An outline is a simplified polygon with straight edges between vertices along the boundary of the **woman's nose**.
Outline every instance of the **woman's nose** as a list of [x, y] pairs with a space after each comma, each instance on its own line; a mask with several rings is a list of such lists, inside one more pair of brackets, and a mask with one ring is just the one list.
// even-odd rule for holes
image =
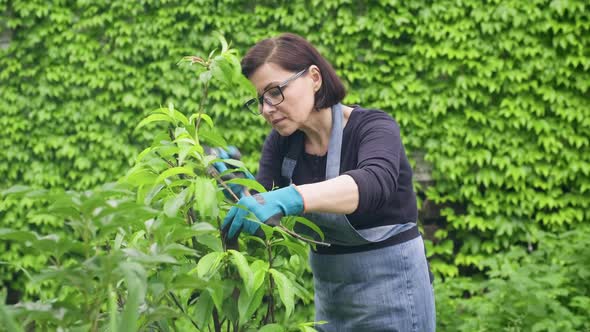
[[261, 112], [263, 115], [266, 114], [270, 114], [276, 111], [276, 106], [272, 106], [265, 102], [263, 102], [261, 106]]

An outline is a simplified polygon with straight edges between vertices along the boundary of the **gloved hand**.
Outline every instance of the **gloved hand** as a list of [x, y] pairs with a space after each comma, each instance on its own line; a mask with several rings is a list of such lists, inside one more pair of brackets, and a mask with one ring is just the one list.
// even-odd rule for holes
[[[302, 197], [295, 185], [268, 192], [245, 197], [241, 198], [235, 206], [231, 208], [224, 220], [222, 226], [222, 233], [228, 235], [226, 239], [232, 239], [238, 235], [241, 231], [245, 231], [250, 234], [260, 236], [264, 234], [259, 231], [261, 222], [274, 226], [278, 225], [281, 217], [289, 215], [298, 215], [304, 211], [304, 202]], [[248, 218], [251, 212], [260, 222], [254, 221]]]
[[[215, 154], [221, 159], [231, 159], [240, 160], [241, 156], [240, 152], [236, 147], [232, 146], [228, 146], [227, 151], [221, 148], [216, 148], [210, 149], [209, 153]], [[227, 181], [231, 179], [236, 177], [240, 177], [248, 179], [255, 180], [254, 176], [250, 172], [247, 171], [243, 172], [235, 172], [226, 174], [220, 178], [225, 181]], [[245, 194], [245, 189], [243, 186], [233, 183], [229, 183], [228, 186], [233, 194], [239, 198], [242, 198]], [[217, 172], [221, 174], [229, 169], [226, 163], [222, 162], [217, 162], [212, 165], [217, 171]], [[234, 197], [225, 187], [223, 190], [223, 192], [226, 198], [231, 199]]]

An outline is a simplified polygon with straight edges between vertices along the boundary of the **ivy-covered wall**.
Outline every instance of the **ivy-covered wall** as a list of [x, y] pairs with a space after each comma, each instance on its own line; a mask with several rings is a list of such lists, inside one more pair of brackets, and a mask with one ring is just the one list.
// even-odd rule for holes
[[[92, 0], [0, 0], [0, 34], [4, 39], [0, 54], [0, 189], [16, 184], [84, 189], [119, 178], [129, 167], [134, 156], [151, 138], [150, 132], [133, 130], [137, 124], [151, 109], [173, 102], [178, 110], [190, 113], [199, 108], [198, 79], [189, 68], [179, 68], [176, 63], [184, 55], [207, 54], [218, 45], [213, 31], [222, 32], [242, 54], [259, 39], [288, 31], [306, 36], [330, 60], [347, 84], [350, 93], [344, 102], [383, 109], [399, 121], [406, 146], [412, 156], [424, 156], [431, 165], [434, 185], [420, 188], [423, 200], [448, 206], [441, 211], [445, 219], [435, 234], [432, 263], [436, 272], [449, 277], [458, 274], [460, 266], [478, 266], [481, 258], [515, 245], [534, 247], [536, 229], [559, 231], [590, 220], [590, 29], [589, 4], [585, 0], [421, 1], [362, 1], [338, 0], [290, 1], [278, 6], [275, 1], [167, 0], [120, 1]], [[240, 92], [212, 90], [212, 116], [229, 141], [244, 151], [249, 165], [255, 165], [263, 138], [268, 130], [261, 118], [240, 110]], [[56, 228], [61, 226], [51, 216], [26, 218], [31, 202], [0, 202], [0, 224], [13, 227]], [[18, 258], [18, 247], [0, 249], [0, 261], [19, 262], [21, 267], [34, 266], [39, 257]], [[2, 267], [18, 274], [20, 266]]]

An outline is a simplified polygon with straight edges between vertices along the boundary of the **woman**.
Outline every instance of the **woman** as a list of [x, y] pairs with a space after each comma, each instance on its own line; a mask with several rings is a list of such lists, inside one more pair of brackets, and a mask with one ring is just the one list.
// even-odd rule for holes
[[310, 253], [310, 263], [314, 277], [316, 321], [325, 320], [329, 323], [315, 327], [321, 331], [435, 331], [434, 297], [422, 240], [416, 226], [417, 207], [412, 185], [412, 172], [401, 141], [399, 127], [387, 113], [358, 106], [351, 107], [340, 104], [345, 95], [345, 89], [331, 66], [308, 41], [294, 34], [283, 35], [258, 42], [242, 59], [242, 73], [256, 86], [259, 96], [245, 104], [248, 109], [263, 116], [273, 128], [264, 144], [257, 180], [269, 190], [276, 187], [280, 189], [241, 198], [238, 203], [242, 208], [232, 207], [224, 221], [223, 229], [231, 239], [243, 231], [256, 234], [261, 225], [245, 218], [251, 212], [262, 222], [273, 224], [279, 216], [302, 215], [313, 221], [321, 228], [330, 247], [319, 247]]

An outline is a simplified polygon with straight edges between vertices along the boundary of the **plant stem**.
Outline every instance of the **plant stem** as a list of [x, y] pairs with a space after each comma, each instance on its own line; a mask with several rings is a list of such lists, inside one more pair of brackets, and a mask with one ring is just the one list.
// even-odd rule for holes
[[321, 242], [322, 241], [317, 241], [305, 238], [298, 234], [290, 230], [284, 226], [282, 225], [278, 225], [279, 228], [287, 233], [292, 236], [296, 238], [305, 242], [313, 243], [317, 245], [328, 246], [329, 248], [330, 244], [329, 243]]
[[[275, 318], [274, 317], [274, 305], [273, 290], [275, 286], [274, 283], [274, 279], [270, 273], [269, 274], [269, 289], [268, 296], [269, 300], [267, 312], [266, 316], [264, 320], [265, 325], [269, 323], [269, 317], [271, 323], [274, 323]], [[266, 244], [267, 248], [269, 257], [269, 267], [272, 268], [273, 259], [274, 259], [272, 255], [272, 247], [271, 243], [267, 239]]]
[[215, 309], [214, 307], [212, 315], [213, 313], [214, 326], [215, 332], [222, 332], [221, 329], [221, 325], [219, 319], [219, 315], [216, 307]]
[[[198, 131], [201, 119], [201, 115], [203, 112], [204, 107], [208, 94], [208, 88], [209, 82], [207, 81], [203, 89], [203, 93], [199, 106], [197, 121], [195, 125], [195, 132], [198, 133]], [[198, 135], [196, 135], [196, 138], [198, 142]]]
[[191, 322], [194, 327], [198, 330], [199, 328], [197, 324], [193, 320], [186, 312], [181, 304], [178, 299], [172, 291], [169, 291], [169, 294], [175, 304], [181, 311]]

